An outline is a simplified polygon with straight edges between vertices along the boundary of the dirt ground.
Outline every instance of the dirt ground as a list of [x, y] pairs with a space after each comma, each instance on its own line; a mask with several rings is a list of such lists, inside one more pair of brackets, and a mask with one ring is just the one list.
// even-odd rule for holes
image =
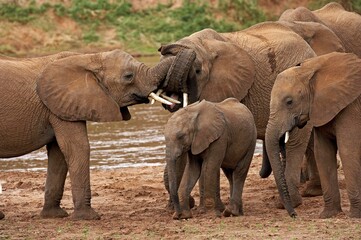
[[[171, 220], [172, 213], [165, 209], [168, 196], [163, 186], [162, 173], [163, 167], [152, 167], [126, 168], [111, 170], [91, 170], [92, 198], [92, 205], [101, 215], [103, 219], [96, 221], [73, 221], [69, 218], [59, 219], [41, 219], [39, 215], [43, 202], [45, 178], [46, 172], [1, 172], [0, 180], [7, 182], [3, 184], [3, 192], [0, 196], [0, 207], [6, 215], [5, 219], [0, 220], [0, 239], [151, 239], [178, 239], [182, 238], [191, 239], [361, 239], [361, 221], [357, 219], [352, 219], [347, 216], [349, 207], [342, 170], [339, 170], [343, 212], [333, 219], [319, 219], [318, 215], [322, 209], [323, 203], [322, 197], [304, 198], [304, 204], [297, 208], [298, 217], [293, 220], [287, 215], [286, 211], [274, 208], [277, 194], [273, 177], [266, 179], [261, 179], [258, 174], [261, 162], [260, 156], [256, 156], [253, 161], [246, 181], [243, 198], [245, 215], [240, 217], [220, 218], [212, 218], [208, 216], [200, 215], [194, 210], [194, 218], [189, 220]], [[62, 205], [70, 214], [74, 208], [72, 204], [69, 179], [67, 179]], [[222, 201], [228, 202], [228, 187], [226, 179], [222, 176], [221, 189]], [[198, 204], [198, 188], [193, 193]]]

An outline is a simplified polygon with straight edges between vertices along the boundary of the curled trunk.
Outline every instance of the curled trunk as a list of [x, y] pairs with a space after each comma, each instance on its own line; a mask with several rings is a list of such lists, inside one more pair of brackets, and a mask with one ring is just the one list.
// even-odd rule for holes
[[286, 209], [291, 217], [296, 217], [296, 213], [292, 205], [287, 185], [284, 173], [285, 171], [285, 159], [281, 159], [280, 153], [282, 156], [282, 158], [286, 158], [285, 153], [284, 134], [279, 132], [280, 127], [276, 125], [268, 123], [266, 133], [266, 137], [265, 141], [268, 155], [274, 175], [277, 187], [281, 198], [284, 204], [285, 209]]

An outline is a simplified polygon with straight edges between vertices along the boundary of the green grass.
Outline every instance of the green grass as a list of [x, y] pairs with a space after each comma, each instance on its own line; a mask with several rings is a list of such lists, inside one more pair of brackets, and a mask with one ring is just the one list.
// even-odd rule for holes
[[25, 5], [20, 5], [12, 3], [4, 3], [0, 4], [0, 20], [5, 20], [11, 22], [17, 22], [23, 24], [30, 24], [35, 27], [47, 32], [51, 32], [54, 27], [47, 15], [51, 10], [55, 15], [72, 19], [79, 25], [82, 31], [82, 40], [83, 44], [102, 42], [101, 29], [116, 29], [117, 36], [117, 40], [129, 49], [145, 53], [152, 52], [163, 43], [169, 43], [200, 30], [206, 28], [212, 28], [218, 31], [223, 32], [239, 30], [261, 21], [265, 20], [263, 12], [256, 8], [257, 4], [257, 0], [220, 0], [217, 8], [208, 5], [206, 1], [193, 1], [185, 0], [180, 8], [171, 9], [169, 5], [159, 5], [153, 8], [135, 12], [132, 9], [131, 3], [125, 0], [73, 0], [66, 6], [61, 3], [52, 4], [48, 3], [38, 4], [34, 0]]
[[[16, 3], [21, 1], [8, 1], [0, 2], [0, 20], [18, 24], [26, 24], [50, 34], [56, 30], [57, 25], [51, 17], [52, 15], [72, 19], [82, 31], [80, 43], [64, 43], [64, 48], [70, 45], [85, 46], [92, 44], [99, 46], [108, 44], [103, 36], [103, 29], [115, 29], [117, 41], [128, 50], [143, 53], [153, 53], [162, 44], [172, 42], [205, 28], [212, 28], [217, 31], [222, 32], [237, 31], [273, 17], [267, 16], [258, 6], [258, 0], [219, 0], [217, 5], [208, 5], [206, 0], [184, 0], [182, 6], [174, 9], [169, 5], [160, 5], [141, 11], [133, 12], [131, 3], [126, 0], [71, 0], [66, 6], [62, 3], [40, 3], [33, 0], [21, 5]], [[343, 0], [334, 0], [341, 3], [349, 10], [361, 12], [361, 1]], [[311, 0], [309, 7], [316, 10], [332, 0]], [[12, 48], [5, 45], [0, 45], [0, 49], [7, 49]]]

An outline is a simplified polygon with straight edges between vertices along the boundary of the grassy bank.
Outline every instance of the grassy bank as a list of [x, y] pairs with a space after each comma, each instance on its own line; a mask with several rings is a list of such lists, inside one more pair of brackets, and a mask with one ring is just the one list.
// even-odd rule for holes
[[[159, 46], [163, 43], [168, 43], [205, 28], [209, 27], [221, 32], [239, 30], [263, 21], [277, 19], [278, 16], [263, 11], [257, 0], [229, 0], [207, 1], [197, 1], [183, 0], [181, 6], [175, 8], [173, 3], [153, 5], [140, 10], [135, 10], [132, 5], [132, 1], [120, 0], [100, 0], [38, 1], [25, 1], [28, 4], [20, 4], [24, 1], [9, 0], [0, 1], [0, 22], [2, 26], [0, 30], [0, 53], [10, 55], [36, 55], [64, 50], [88, 50], [114, 48], [121, 48], [134, 54], [154, 54]], [[319, 8], [317, 4], [313, 3], [313, 8]], [[342, 1], [349, 3], [353, 7], [350, 1]], [[277, 0], [278, 4], [283, 1]]]

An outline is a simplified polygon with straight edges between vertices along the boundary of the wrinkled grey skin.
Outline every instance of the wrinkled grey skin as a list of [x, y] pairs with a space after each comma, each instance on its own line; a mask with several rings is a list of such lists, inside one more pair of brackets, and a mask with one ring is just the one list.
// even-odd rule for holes
[[89, 167], [90, 148], [87, 134], [86, 121], [112, 121], [129, 120], [131, 116], [126, 106], [148, 102], [148, 95], [161, 85], [173, 60], [166, 61], [152, 68], [148, 67], [137, 61], [128, 54], [119, 50], [89, 54], [82, 54], [66, 52], [43, 57], [18, 59], [0, 56], [0, 101], [2, 105], [0, 109], [0, 157], [7, 158], [19, 156], [40, 148], [45, 145], [48, 153], [48, 165], [45, 189], [45, 200], [41, 216], [47, 218], [67, 217], [68, 213], [60, 207], [66, 176], [69, 170], [74, 206], [74, 212], [71, 216], [75, 219], [100, 219], [99, 215], [91, 206], [91, 197]]
[[310, 22], [319, 23], [327, 27], [333, 31], [337, 35], [341, 41], [344, 47], [346, 52], [354, 53], [361, 58], [361, 33], [360, 29], [361, 23], [361, 16], [355, 12], [351, 12], [347, 11], [338, 3], [333, 2], [326, 5], [322, 8], [318, 10], [312, 11], [304, 7], [299, 7], [295, 9], [291, 9], [287, 10], [280, 16], [279, 20], [281, 21], [294, 22], [292, 21]]
[[[166, 156], [169, 181], [170, 193], [174, 206], [175, 212], [173, 216], [174, 219], [184, 219], [191, 218], [192, 214], [190, 210], [189, 201], [190, 194], [199, 178], [202, 183], [200, 190], [203, 194], [200, 200], [200, 208], [204, 212], [209, 209], [214, 211], [216, 216], [222, 215], [218, 207], [219, 189], [219, 169], [222, 169], [229, 181], [230, 185], [230, 202], [223, 212], [223, 216], [236, 216], [243, 215], [242, 193], [244, 184], [254, 152], [256, 141], [256, 129], [252, 113], [242, 104], [237, 99], [229, 98], [219, 103], [212, 103], [204, 100], [199, 103], [193, 104], [174, 113], [165, 126]], [[186, 162], [186, 167], [179, 186], [178, 171], [177, 166], [179, 162]]]
[[[318, 35], [314, 24], [311, 24], [313, 35], [306, 31], [302, 37], [285, 23], [275, 22], [264, 22], [242, 31], [229, 33], [218, 33], [211, 29], [204, 29], [169, 45], [161, 46], [160, 51], [165, 59], [176, 54], [183, 49], [191, 49], [197, 54], [187, 77], [189, 100], [191, 102], [204, 99], [215, 102], [219, 102], [229, 97], [234, 97], [247, 106], [253, 114], [257, 128], [257, 138], [264, 140], [269, 113], [270, 94], [277, 74], [290, 67], [296, 65], [306, 59], [316, 56], [315, 51], [311, 47], [309, 43], [313, 37]], [[312, 127], [307, 125], [304, 129], [292, 132], [287, 151], [287, 162], [285, 172], [293, 208], [299, 205], [303, 202], [298, 190], [300, 179], [300, 172], [302, 160], [306, 150]], [[337, 51], [342, 50], [338, 39], [334, 39], [332, 44], [328, 44], [328, 51]], [[179, 96], [180, 90], [166, 93], [174, 97]], [[267, 167], [265, 172], [260, 171], [262, 176], [268, 176], [270, 172]], [[172, 108], [166, 107], [171, 111], [175, 111], [180, 108], [176, 106]], [[324, 39], [316, 37], [314, 41], [325, 41]], [[321, 42], [313, 46], [322, 46]], [[334, 35], [328, 31], [328, 36]], [[167, 186], [167, 176], [164, 182]], [[281, 171], [281, 169], [272, 169], [276, 171]], [[302, 38], [308, 38], [307, 42]], [[268, 154], [264, 154], [265, 159]], [[294, 211], [290, 208], [290, 213]]]
[[[335, 52], [307, 60], [299, 66], [290, 68], [279, 74], [272, 90], [270, 107], [271, 111], [266, 133], [267, 151], [271, 160], [281, 165], [280, 152], [282, 156], [289, 145], [284, 145], [285, 131], [293, 131], [304, 126], [307, 122], [311, 122], [314, 127], [315, 157], [320, 176], [324, 201], [324, 209], [320, 215], [321, 219], [336, 216], [341, 211], [341, 201], [337, 176], [337, 162], [336, 155], [338, 149], [341, 160], [346, 182], [346, 187], [350, 203], [350, 217], [361, 218], [361, 137], [361, 59], [354, 54]], [[283, 175], [275, 175], [277, 182], [282, 182]]]
[[[324, 54], [332, 52], [332, 48], [339, 52], [347, 52], [354, 53], [361, 57], [361, 33], [360, 29], [361, 23], [361, 16], [356, 13], [346, 11], [340, 4], [332, 2], [326, 5], [322, 8], [318, 10], [312, 11], [304, 7], [299, 7], [295, 9], [288, 9], [279, 17], [279, 22], [291, 28], [308, 42], [315, 51], [318, 56]], [[308, 148], [306, 161], [302, 164], [305, 165], [303, 177], [308, 180], [307, 185], [302, 193], [302, 196], [315, 196], [322, 195], [322, 190], [320, 185], [320, 181], [313, 153], [313, 134], [312, 136]], [[317, 41], [320, 39], [326, 39], [326, 41]], [[265, 166], [267, 166], [267, 162], [264, 162]], [[309, 25], [308, 28], [304, 26]], [[339, 50], [336, 49], [340, 46]]]

